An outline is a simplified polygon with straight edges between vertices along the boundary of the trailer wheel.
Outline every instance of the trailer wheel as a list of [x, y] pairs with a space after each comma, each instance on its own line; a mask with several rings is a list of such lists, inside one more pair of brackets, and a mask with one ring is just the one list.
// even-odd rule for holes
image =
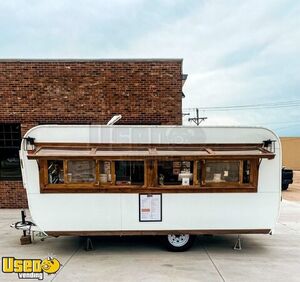
[[187, 250], [193, 245], [195, 238], [195, 236], [187, 234], [181, 234], [177, 235], [173, 234], [168, 234], [165, 238], [165, 240], [166, 246], [169, 251], [178, 252], [186, 251]]

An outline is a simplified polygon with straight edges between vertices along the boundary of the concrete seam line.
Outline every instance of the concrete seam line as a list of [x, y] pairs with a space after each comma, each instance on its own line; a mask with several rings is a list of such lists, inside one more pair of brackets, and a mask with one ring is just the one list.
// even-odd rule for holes
[[225, 280], [220, 271], [212, 259], [208, 252], [207, 248], [203, 245], [203, 249], [204, 249], [207, 255], [214, 267], [218, 273], [222, 280], [223, 281], [225, 282]]
[[297, 230], [292, 228], [289, 226], [288, 225], [288, 224], [283, 223], [279, 223], [279, 224], [284, 226], [292, 231], [298, 232], [297, 231]]
[[79, 245], [77, 249], [75, 249], [75, 250], [67, 260], [62, 266], [56, 274], [55, 272], [55, 276], [50, 280], [51, 282], [55, 280], [58, 275], [62, 270], [69, 262], [79, 250], [82, 246], [83, 245], [79, 243]]

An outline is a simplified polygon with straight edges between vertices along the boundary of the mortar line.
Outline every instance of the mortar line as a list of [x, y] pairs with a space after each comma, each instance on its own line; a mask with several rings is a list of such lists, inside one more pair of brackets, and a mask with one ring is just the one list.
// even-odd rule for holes
[[223, 282], [225, 282], [225, 280], [220, 271], [209, 254], [207, 248], [203, 245], [202, 245], [204, 250], [205, 250], [206, 253], [208, 257], [213, 265], [215, 269], [219, 275]]
[[83, 245], [79, 243], [79, 245], [67, 260], [62, 266], [52, 279], [50, 280], [51, 282], [55, 280], [56, 279], [58, 275], [69, 262], [72, 259], [82, 246]]

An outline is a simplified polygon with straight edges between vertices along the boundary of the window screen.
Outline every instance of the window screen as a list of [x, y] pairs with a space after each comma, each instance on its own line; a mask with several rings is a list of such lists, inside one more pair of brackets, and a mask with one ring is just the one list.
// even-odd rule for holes
[[221, 182], [239, 182], [240, 180], [239, 170], [240, 168], [240, 162], [238, 161], [207, 161], [205, 165], [205, 172], [206, 176], [205, 181], [208, 182], [212, 182], [216, 183]]
[[134, 184], [138, 185], [144, 183], [144, 162], [142, 161], [116, 161], [115, 163], [116, 175], [116, 184], [129, 184], [127, 185]]
[[191, 161], [159, 161], [158, 164], [158, 178], [159, 185], [192, 185], [193, 183], [193, 162]]
[[68, 161], [68, 165], [67, 176], [68, 182], [73, 183], [80, 182], [78, 183], [85, 182], [95, 182], [95, 174], [96, 162], [93, 160], [71, 160], [73, 161]]
[[57, 184], [64, 183], [64, 173], [63, 160], [48, 160], [47, 164], [48, 168], [48, 183], [51, 184]]

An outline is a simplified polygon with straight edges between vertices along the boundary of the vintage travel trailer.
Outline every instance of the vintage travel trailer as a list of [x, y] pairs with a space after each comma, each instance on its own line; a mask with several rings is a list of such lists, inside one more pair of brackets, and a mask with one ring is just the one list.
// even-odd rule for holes
[[64, 125], [42, 125], [30, 129], [23, 139], [20, 153], [24, 186], [27, 192], [29, 207], [33, 221], [38, 228], [50, 236], [153, 235], [163, 235], [171, 250], [184, 250], [191, 246], [194, 236], [198, 234], [270, 234], [274, 229], [278, 215], [281, 196], [281, 157], [280, 140], [272, 131], [259, 127], [201, 127], [179, 126], [130, 126]]

